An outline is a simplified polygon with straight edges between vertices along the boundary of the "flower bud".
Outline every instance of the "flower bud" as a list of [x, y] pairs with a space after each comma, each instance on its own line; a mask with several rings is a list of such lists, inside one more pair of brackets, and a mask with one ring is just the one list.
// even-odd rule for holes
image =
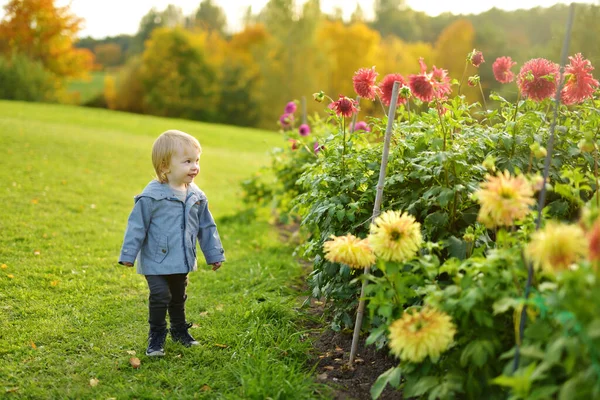
[[474, 242], [475, 238], [474, 234], [470, 233], [467, 233], [463, 235], [463, 240], [470, 243]]
[[547, 152], [546, 148], [542, 147], [541, 147], [539, 143], [535, 142], [529, 146], [531, 151], [536, 158], [542, 158], [546, 157], [547, 153]]
[[474, 87], [478, 85], [480, 81], [480, 77], [479, 75], [475, 75], [468, 78], [468, 85], [472, 87]]
[[594, 151], [595, 149], [595, 143], [591, 141], [586, 139], [582, 139], [578, 144], [580, 151], [589, 153]]
[[318, 102], [320, 103], [324, 101], [325, 97], [325, 93], [322, 91], [318, 92], [313, 94], [313, 99]]
[[495, 158], [492, 156], [490, 155], [489, 154], [483, 162], [482, 165], [488, 172], [493, 172], [496, 170], [495, 163]]

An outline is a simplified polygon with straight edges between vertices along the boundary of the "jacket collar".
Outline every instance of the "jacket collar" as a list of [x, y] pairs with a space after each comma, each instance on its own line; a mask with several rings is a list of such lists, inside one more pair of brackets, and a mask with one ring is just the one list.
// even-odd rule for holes
[[[136, 199], [140, 197], [149, 197], [156, 200], [160, 200], [174, 197], [173, 196], [173, 192], [168, 183], [161, 183], [157, 180], [153, 180], [144, 188], [143, 192], [136, 197]], [[195, 183], [191, 183], [189, 186], [189, 191], [197, 197], [196, 201], [202, 200], [206, 200], [206, 196], [203, 191], [199, 189]]]

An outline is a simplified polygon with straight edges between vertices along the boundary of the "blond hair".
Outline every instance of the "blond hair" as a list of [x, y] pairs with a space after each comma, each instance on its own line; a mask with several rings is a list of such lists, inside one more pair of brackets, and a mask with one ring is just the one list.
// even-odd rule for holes
[[201, 153], [202, 149], [198, 140], [192, 136], [184, 132], [177, 130], [169, 130], [162, 133], [154, 142], [152, 150], [152, 161], [158, 180], [162, 183], [167, 183], [167, 178], [168, 168], [170, 164], [173, 153], [179, 146], [192, 147], [196, 149]]

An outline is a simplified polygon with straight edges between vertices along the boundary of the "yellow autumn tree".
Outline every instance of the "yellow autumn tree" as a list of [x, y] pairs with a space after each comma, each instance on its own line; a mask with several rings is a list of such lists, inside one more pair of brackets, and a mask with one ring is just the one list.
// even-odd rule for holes
[[54, 0], [10, 0], [4, 7], [4, 16], [0, 23], [0, 54], [9, 55], [16, 53], [22, 54], [34, 61], [40, 62], [46, 69], [60, 78], [85, 76], [93, 65], [93, 55], [89, 50], [75, 48], [74, 43], [77, 39], [77, 35], [82, 27], [83, 20], [72, 13], [69, 6], [57, 7]]
[[266, 44], [270, 35], [262, 24], [248, 25], [241, 31], [233, 35], [225, 48], [225, 52], [227, 61], [221, 69], [221, 75], [219, 117], [222, 122], [245, 126], [256, 126], [260, 122], [262, 109], [260, 105], [264, 98], [263, 92], [260, 88], [262, 78], [258, 60], [264, 56]]
[[[435, 63], [437, 67], [448, 70], [449, 76], [460, 81], [465, 70], [466, 60], [468, 54], [473, 50], [475, 31], [470, 21], [466, 19], [459, 19], [452, 23], [441, 32], [435, 44]], [[460, 94], [466, 94], [468, 101], [476, 101], [480, 100], [479, 88], [471, 88], [467, 86], [467, 78], [472, 75], [477, 73], [477, 69], [468, 63]]]
[[319, 43], [329, 57], [325, 66], [328, 72], [328, 83], [323, 89], [329, 94], [337, 97], [337, 94], [343, 94], [350, 97], [355, 96], [352, 79], [355, 72], [360, 68], [374, 66], [377, 62], [378, 49], [381, 39], [379, 33], [371, 29], [363, 23], [359, 22], [347, 25], [340, 21], [324, 21], [318, 32]]
[[377, 71], [382, 75], [381, 78], [386, 75], [392, 73], [400, 73], [406, 78], [411, 74], [416, 74], [420, 73], [418, 61], [420, 57], [423, 57], [426, 63], [430, 64], [433, 62], [435, 53], [431, 44], [423, 42], [408, 43], [395, 36], [388, 36], [382, 40], [378, 55]]

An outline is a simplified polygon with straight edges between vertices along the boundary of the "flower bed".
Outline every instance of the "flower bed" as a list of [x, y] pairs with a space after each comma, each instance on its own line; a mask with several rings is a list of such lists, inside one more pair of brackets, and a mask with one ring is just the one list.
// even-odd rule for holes
[[[299, 219], [309, 236], [301, 249], [315, 264], [308, 281], [314, 297], [326, 297], [334, 331], [353, 326], [361, 284], [366, 280], [367, 316], [361, 327], [370, 334], [366, 343], [390, 349], [400, 364], [384, 373], [371, 389], [374, 397], [388, 384], [402, 388], [405, 397], [454, 398], [545, 398], [572, 393], [600, 396], [600, 313], [596, 305], [600, 299], [600, 284], [597, 273], [600, 244], [598, 180], [598, 136], [600, 129], [598, 81], [593, 78], [591, 64], [578, 53], [570, 59], [562, 78], [557, 64], [538, 58], [524, 64], [515, 78], [519, 96], [514, 103], [491, 93], [492, 106], [466, 103], [462, 95], [451, 96], [453, 84], [459, 93], [464, 80], [451, 82], [445, 70], [433, 66], [431, 70], [420, 59], [420, 73], [405, 78], [395, 73], [378, 83], [375, 68], [359, 69], [353, 79], [355, 91], [363, 99], [390, 105], [394, 80], [403, 84], [397, 99], [389, 157], [383, 189], [382, 215], [372, 219], [384, 144], [382, 140], [388, 116], [361, 122], [353, 121], [359, 102], [342, 95], [335, 101], [321, 92], [314, 95], [316, 101], [330, 100], [326, 119], [312, 118], [309, 135], [294, 131], [294, 118], [287, 116], [282, 126], [290, 145], [275, 152], [272, 167], [274, 181], [251, 179], [245, 182], [248, 199], [271, 199], [282, 217]], [[512, 84], [514, 62], [507, 56], [493, 62], [494, 77], [502, 83]], [[553, 95], [562, 87], [557, 124], [553, 127]], [[485, 62], [481, 53], [475, 50], [466, 59], [478, 68]], [[481, 87], [478, 75], [465, 80]], [[368, 273], [360, 273], [363, 267], [371, 267]], [[538, 216], [539, 199], [544, 203]]]

